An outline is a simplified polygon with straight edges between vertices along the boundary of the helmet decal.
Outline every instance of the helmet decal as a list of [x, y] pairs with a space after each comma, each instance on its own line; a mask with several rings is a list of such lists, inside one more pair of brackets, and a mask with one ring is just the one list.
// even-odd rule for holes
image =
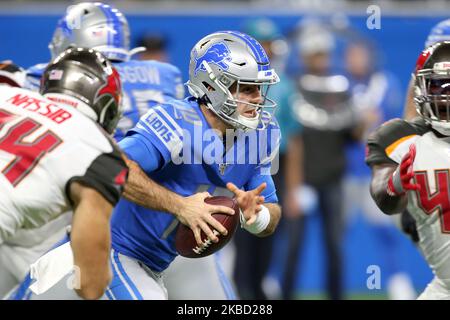
[[108, 75], [105, 85], [99, 90], [98, 95], [99, 96], [103, 96], [101, 95], [107, 94], [111, 95], [118, 104], [120, 101], [120, 94], [121, 92], [120, 87], [121, 89], [120, 77], [116, 69], [112, 67], [112, 71], [110, 75]]
[[[204, 61], [215, 64], [219, 67], [224, 70], [228, 70], [228, 66], [224, 61], [231, 61], [230, 53], [231, 53], [229, 49], [224, 42], [214, 43], [202, 56], [195, 58], [196, 63], [194, 72], [196, 76], [199, 71], [207, 72], [203, 64], [203, 60]], [[197, 55], [197, 51], [195, 51], [194, 55]]]
[[225, 33], [228, 33], [237, 37], [241, 39], [248, 45], [255, 57], [258, 63], [258, 70], [260, 71], [264, 70], [268, 70], [269, 66], [269, 59], [265, 51], [259, 42], [250, 36], [246, 34], [240, 32], [232, 31], [225, 31]]

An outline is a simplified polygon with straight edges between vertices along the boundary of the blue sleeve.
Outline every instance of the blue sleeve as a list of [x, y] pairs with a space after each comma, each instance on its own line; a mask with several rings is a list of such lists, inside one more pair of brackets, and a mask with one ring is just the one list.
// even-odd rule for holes
[[276, 194], [276, 189], [271, 175], [267, 174], [268, 175], [256, 174], [244, 185], [244, 190], [251, 190], [257, 188], [261, 183], [266, 182], [267, 187], [263, 190], [262, 194], [265, 198], [265, 202], [268, 203], [278, 203], [278, 198]]
[[127, 132], [126, 137], [137, 134], [142, 140], [150, 144], [159, 152], [163, 159], [163, 165], [164, 165], [170, 162], [181, 153], [183, 145], [182, 140], [183, 131], [172, 115], [170, 109], [171, 105], [166, 105], [164, 106], [158, 106], [151, 109], [144, 115], [140, 119], [136, 126]]
[[139, 134], [133, 134], [128, 136], [123, 139], [118, 143], [122, 150], [124, 151], [128, 158], [138, 163], [143, 170], [148, 174], [159, 169], [164, 166], [164, 161], [162, 156], [160, 152], [154, 147], [152, 143]]

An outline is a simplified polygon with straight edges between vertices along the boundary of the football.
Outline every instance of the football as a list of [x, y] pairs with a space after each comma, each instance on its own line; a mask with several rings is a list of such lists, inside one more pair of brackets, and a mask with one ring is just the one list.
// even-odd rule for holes
[[234, 209], [235, 213], [234, 215], [230, 215], [219, 213], [213, 213], [212, 216], [222, 224], [228, 231], [227, 237], [220, 234], [215, 230], [212, 231], [216, 233], [219, 239], [217, 243], [211, 242], [203, 231], [201, 233], [201, 237], [203, 244], [201, 247], [197, 245], [194, 235], [191, 229], [183, 224], [179, 223], [175, 238], [175, 246], [178, 253], [182, 256], [190, 258], [198, 258], [210, 255], [224, 247], [232, 238], [236, 230], [240, 220], [239, 217], [239, 207], [235, 199], [224, 196], [213, 196], [205, 199], [205, 202], [212, 205], [217, 205], [226, 206]]

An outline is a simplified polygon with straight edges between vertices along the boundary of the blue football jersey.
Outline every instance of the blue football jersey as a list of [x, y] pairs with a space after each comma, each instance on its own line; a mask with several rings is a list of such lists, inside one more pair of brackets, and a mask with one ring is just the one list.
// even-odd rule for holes
[[114, 135], [117, 141], [122, 139], [127, 131], [136, 125], [142, 115], [146, 113], [148, 109], [158, 104], [164, 103], [173, 99], [184, 99], [184, 88], [181, 73], [179, 69], [171, 64], [150, 60], [145, 61], [135, 60], [131, 60], [126, 62], [114, 63], [114, 67], [118, 70], [122, 84], [123, 90], [123, 101], [122, 105], [123, 111], [123, 115], [118, 124], [116, 131]]
[[[263, 192], [266, 202], [275, 204], [278, 200], [270, 172], [272, 161], [277, 153], [280, 139], [280, 131], [274, 119], [266, 130], [246, 132], [236, 131], [236, 135], [229, 144], [224, 144], [222, 140], [207, 122], [195, 99], [189, 98], [183, 101], [174, 100], [170, 103], [157, 106], [147, 112], [133, 129], [129, 130], [125, 138], [121, 141], [120, 145], [129, 158], [138, 162], [142, 168], [150, 167], [145, 162], [160, 159], [157, 169], [147, 172], [148, 176], [157, 183], [182, 196], [189, 196], [195, 193], [206, 191], [213, 195], [233, 196], [226, 188], [226, 182], [232, 182], [239, 188], [246, 190], [254, 189], [263, 182], [267, 182], [267, 187]], [[116, 251], [143, 262], [153, 270], [159, 272], [167, 268], [177, 254], [174, 244], [174, 238], [178, 220], [171, 214], [148, 209], [122, 198], [114, 209], [112, 220], [112, 246]], [[146, 157], [139, 156], [133, 153], [142, 149], [154, 151]], [[132, 139], [143, 148], [129, 148]]]
[[[170, 64], [151, 60], [131, 60], [129, 61], [112, 63], [120, 75], [123, 91], [122, 110], [123, 114], [119, 122], [116, 130], [114, 136], [117, 141], [121, 140], [129, 129], [135, 126], [141, 116], [150, 108], [155, 105], [169, 101], [172, 99], [180, 99], [184, 98], [184, 89], [180, 70], [176, 67]], [[25, 88], [35, 91], [39, 91], [40, 79], [47, 65], [48, 64], [42, 63], [29, 68], [26, 73]]]

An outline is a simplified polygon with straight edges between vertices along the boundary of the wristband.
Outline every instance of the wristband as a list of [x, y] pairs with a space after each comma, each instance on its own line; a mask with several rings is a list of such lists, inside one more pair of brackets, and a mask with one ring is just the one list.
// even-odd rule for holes
[[257, 213], [257, 217], [255, 221], [250, 225], [247, 225], [244, 217], [242, 212], [241, 210], [240, 215], [241, 227], [253, 234], [258, 234], [262, 232], [266, 229], [270, 222], [270, 213], [268, 208], [263, 205], [260, 206], [262, 206], [262, 210]]

